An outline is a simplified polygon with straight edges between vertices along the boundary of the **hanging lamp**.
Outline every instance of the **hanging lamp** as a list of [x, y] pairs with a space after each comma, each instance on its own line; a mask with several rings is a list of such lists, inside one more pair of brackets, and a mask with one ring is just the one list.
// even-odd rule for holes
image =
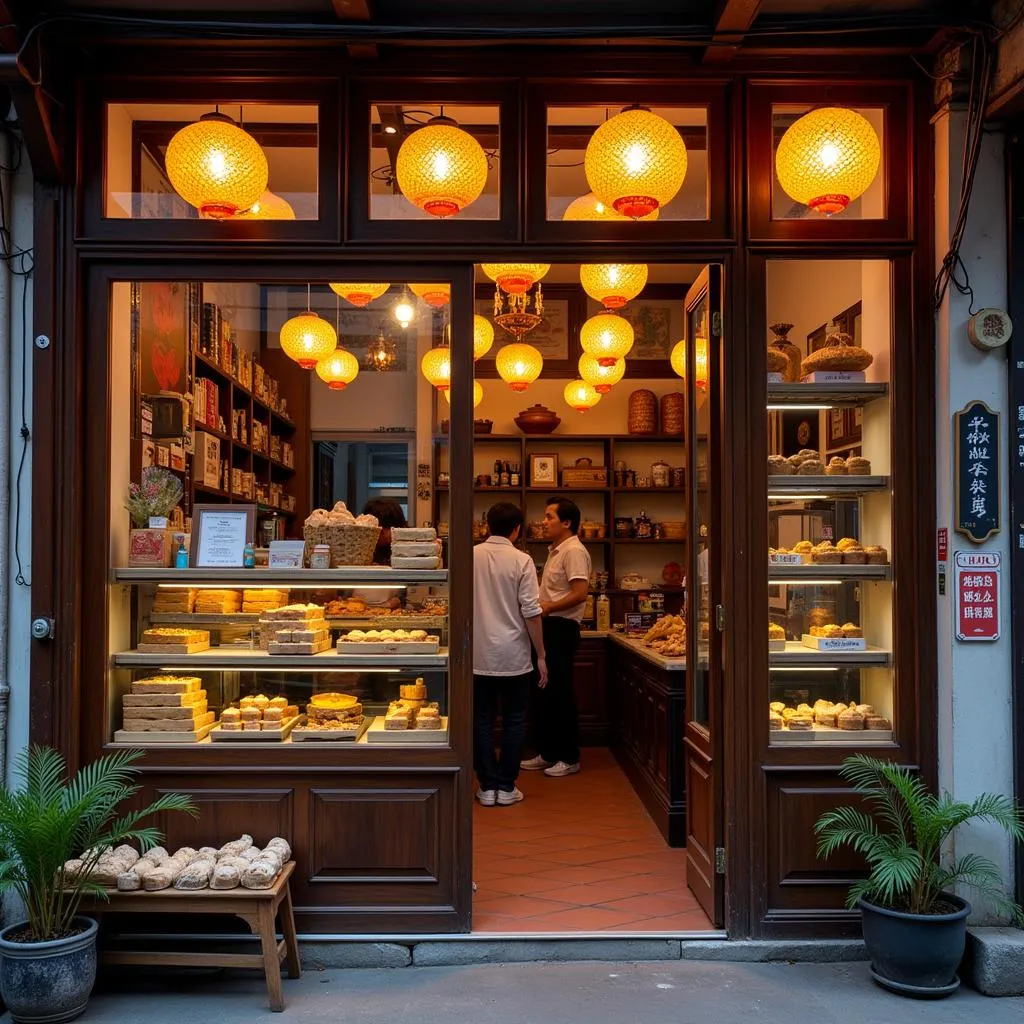
[[855, 110], [837, 107], [820, 107], [804, 115], [787, 129], [776, 150], [775, 165], [779, 183], [788, 196], [816, 212], [827, 215], [839, 213], [868, 189], [876, 177], [880, 163], [881, 151], [877, 133], [869, 121]]
[[606, 309], [587, 320], [580, 329], [580, 343], [584, 352], [595, 357], [601, 366], [610, 366], [627, 355], [634, 345], [635, 333], [630, 322], [617, 313]]
[[687, 169], [687, 153], [685, 144], [677, 129], [666, 120], [644, 107], [634, 106], [625, 109], [599, 126], [589, 141], [585, 155], [584, 167], [588, 185], [601, 202], [628, 217], [635, 219], [647, 216], [670, 201], [682, 187]]
[[450, 302], [451, 290], [450, 285], [437, 283], [435, 284], [410, 284], [410, 289], [415, 295], [434, 308], [441, 308]]
[[539, 377], [543, 366], [543, 357], [536, 348], [526, 343], [517, 342], [501, 347], [496, 356], [496, 368], [499, 375], [510, 387], [513, 391], [522, 392]]
[[563, 390], [563, 396], [567, 404], [572, 408], [582, 413], [592, 408], [600, 401], [602, 396], [592, 384], [580, 379], [568, 383]]
[[584, 289], [589, 296], [604, 305], [606, 309], [618, 309], [641, 293], [647, 282], [648, 276], [648, 267], [644, 264], [582, 264], [580, 268], [580, 280]]
[[[484, 394], [484, 389], [482, 383], [474, 379], [473, 386], [473, 409], [477, 408], [483, 400]], [[446, 400], [450, 405], [451, 401], [451, 392], [449, 387], [441, 392]]]
[[435, 347], [426, 352], [421, 361], [421, 371], [428, 382], [440, 392], [445, 392], [450, 388], [451, 380], [451, 369], [450, 350], [447, 345]]
[[[709, 387], [709, 368], [708, 345], [707, 339], [698, 336], [695, 343], [695, 372], [697, 389], [703, 392], [707, 392]], [[686, 340], [680, 340], [673, 348], [670, 354], [670, 363], [673, 370], [680, 378], [686, 380]]]
[[390, 283], [330, 283], [331, 290], [351, 304], [358, 307], [364, 307], [372, 301], [386, 293], [390, 286]]
[[[591, 191], [572, 201], [566, 209], [562, 217], [563, 221], [610, 221], [629, 222], [632, 218], [619, 213], [599, 200]], [[655, 209], [652, 213], [639, 219], [646, 221], [656, 221], [659, 216], [659, 210]]]
[[406, 199], [429, 214], [441, 218], [453, 216], [473, 203], [481, 194], [486, 184], [488, 173], [487, 157], [480, 143], [451, 119], [442, 114], [411, 133], [402, 143], [396, 160], [395, 171], [399, 188]]
[[325, 382], [331, 390], [344, 390], [357, 376], [359, 372], [359, 364], [357, 359], [351, 352], [339, 346], [333, 353], [315, 363], [315, 371], [319, 378]]
[[235, 219], [284, 220], [295, 220], [296, 216], [293, 208], [286, 200], [267, 189], [250, 208], [237, 214]]
[[337, 346], [338, 337], [334, 328], [310, 308], [310, 287], [307, 283], [307, 309], [302, 313], [285, 321], [280, 331], [280, 346], [287, 356], [297, 362], [303, 369], [314, 370], [318, 362], [331, 354]]
[[482, 271], [501, 288], [510, 294], [516, 295], [523, 294], [535, 284], [543, 279], [550, 269], [550, 264], [534, 263], [506, 263], [502, 264], [481, 264]]
[[365, 358], [365, 365], [367, 369], [372, 369], [378, 372], [386, 372], [392, 370], [397, 362], [397, 350], [394, 342], [384, 337], [382, 323], [377, 337], [368, 346]]
[[626, 364], [624, 359], [618, 360], [609, 365], [602, 365], [595, 356], [586, 353], [579, 358], [578, 366], [581, 378], [587, 383], [591, 384], [599, 394], [605, 394], [611, 391], [613, 386], [622, 380], [625, 372]]
[[407, 328], [415, 317], [415, 308], [409, 297], [408, 293], [403, 286], [402, 296], [392, 311], [394, 316], [404, 330]]
[[258, 142], [229, 116], [216, 111], [202, 115], [199, 120], [179, 130], [169, 141], [165, 156], [165, 165], [171, 185], [184, 200], [197, 209], [202, 217], [213, 219], [225, 219], [249, 209], [258, 201], [267, 188], [269, 169], [266, 156]]
[[494, 341], [494, 327], [488, 319], [478, 314], [474, 314], [473, 340], [474, 346], [474, 361], [478, 360], [490, 350]]

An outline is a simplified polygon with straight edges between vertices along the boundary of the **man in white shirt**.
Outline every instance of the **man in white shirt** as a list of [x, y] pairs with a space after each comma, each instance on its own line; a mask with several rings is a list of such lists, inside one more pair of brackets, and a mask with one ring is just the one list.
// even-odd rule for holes
[[551, 542], [540, 585], [544, 643], [548, 661], [548, 684], [533, 693], [538, 755], [520, 764], [525, 770], [542, 770], [550, 777], [562, 777], [580, 772], [578, 711], [573, 682], [574, 658], [580, 642], [580, 626], [588, 593], [591, 570], [590, 555], [578, 537], [581, 515], [579, 507], [567, 497], [548, 498], [543, 519], [546, 536]]
[[[524, 516], [519, 506], [501, 501], [487, 512], [489, 538], [474, 548], [474, 624], [473, 647], [474, 692], [474, 764], [478, 781], [477, 798], [483, 806], [508, 806], [524, 799], [516, 784], [525, 732], [525, 719], [534, 673], [531, 656], [531, 643], [537, 654], [537, 685], [542, 691], [548, 680], [541, 620], [541, 604], [534, 559], [514, 546], [521, 532]], [[501, 757], [496, 757], [493, 732], [499, 705], [502, 719]]]

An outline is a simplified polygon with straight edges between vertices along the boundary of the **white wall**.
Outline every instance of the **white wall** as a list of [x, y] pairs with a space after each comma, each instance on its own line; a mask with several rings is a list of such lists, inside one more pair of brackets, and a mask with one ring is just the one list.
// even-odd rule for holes
[[[984, 792], [1013, 794], [1012, 684], [1009, 603], [1009, 530], [1007, 486], [1001, 488], [1003, 530], [980, 548], [954, 532], [952, 416], [971, 400], [981, 400], [1002, 414], [1001, 453], [1007, 453], [1007, 380], [1005, 351], [985, 355], [971, 346], [966, 333], [969, 300], [951, 287], [937, 318], [936, 430], [937, 440], [937, 524], [950, 530], [950, 566], [955, 550], [994, 551], [1002, 554], [1004, 568], [1000, 598], [1003, 610], [1002, 638], [996, 643], [958, 643], [954, 638], [953, 576], [948, 577], [947, 595], [938, 597], [939, 768], [941, 785], [958, 799], [969, 800]], [[1007, 305], [1006, 207], [1004, 202], [1003, 135], [995, 133], [985, 135], [961, 255], [975, 293], [975, 308]], [[944, 255], [959, 196], [964, 117], [959, 110], [936, 121], [936, 260]], [[956, 856], [978, 851], [996, 862], [1011, 888], [1013, 847], [998, 828], [983, 825], [961, 830], [956, 846]], [[975, 907], [975, 924], [994, 919], [993, 911], [967, 892]], [[1009, 460], [1002, 454], [1000, 470], [1005, 479]]]

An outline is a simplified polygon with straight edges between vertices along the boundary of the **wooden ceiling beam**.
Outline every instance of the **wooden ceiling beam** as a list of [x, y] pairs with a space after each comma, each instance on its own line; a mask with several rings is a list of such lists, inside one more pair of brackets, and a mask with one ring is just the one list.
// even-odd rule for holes
[[[332, 5], [336, 18], [341, 21], [359, 21], [366, 22], [371, 20], [372, 16], [369, 0], [332, 0]], [[374, 60], [379, 56], [376, 42], [351, 42], [347, 44], [349, 56], [357, 60]]]
[[704, 63], [720, 63], [728, 61], [735, 57], [743, 42], [744, 34], [751, 28], [758, 14], [762, 0], [718, 0], [714, 20], [713, 37], [712, 42], [704, 52], [702, 59]]

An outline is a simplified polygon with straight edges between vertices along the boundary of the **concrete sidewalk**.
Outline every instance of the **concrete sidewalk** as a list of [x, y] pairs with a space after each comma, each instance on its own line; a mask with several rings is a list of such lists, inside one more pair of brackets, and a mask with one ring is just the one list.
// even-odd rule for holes
[[256, 972], [211, 970], [146, 972], [136, 969], [104, 973], [82, 1022], [86, 1024], [286, 1024], [438, 1024], [451, 1021], [478, 1024], [731, 1024], [919, 1024], [1020, 1024], [1024, 1019], [1024, 998], [990, 999], [964, 987], [945, 1001], [921, 1002], [890, 995], [870, 982], [867, 963], [821, 964], [676, 962], [640, 963], [527, 963], [483, 966], [358, 970], [306, 970], [300, 980], [284, 980], [287, 1010], [279, 1015], [268, 1011], [263, 977]]

